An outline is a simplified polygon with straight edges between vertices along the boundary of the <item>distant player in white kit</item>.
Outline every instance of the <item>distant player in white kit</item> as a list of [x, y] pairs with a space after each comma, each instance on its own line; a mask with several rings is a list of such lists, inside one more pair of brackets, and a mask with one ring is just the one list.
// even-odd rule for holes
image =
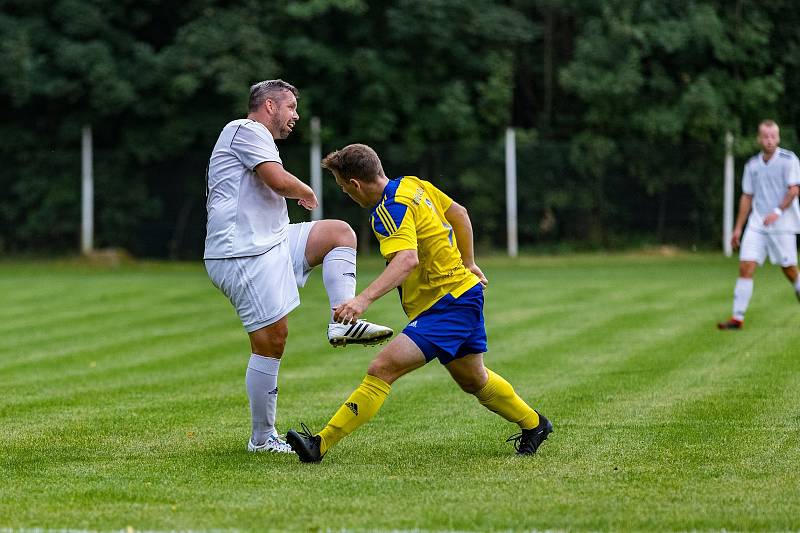
[[[788, 280], [792, 283], [796, 296], [800, 301], [800, 280], [798, 276], [796, 234], [800, 232], [800, 208], [797, 200], [800, 183], [800, 162], [793, 152], [778, 147], [780, 141], [779, 126], [773, 120], [763, 120], [759, 126], [758, 141], [762, 148], [761, 152], [750, 159], [745, 165], [742, 183], [742, 194], [736, 223], [731, 242], [734, 249], [741, 245], [739, 275], [735, 286], [732, 317], [727, 321], [718, 324], [718, 328], [737, 330], [743, 327], [744, 318], [753, 290], [753, 278], [757, 265], [762, 265], [768, 254], [772, 264], [779, 264]], [[741, 238], [745, 220], [748, 227]]]
[[323, 280], [331, 307], [328, 340], [333, 345], [381, 343], [394, 333], [390, 328], [360, 320], [346, 324], [334, 322], [332, 309], [354, 297], [356, 285], [356, 237], [349, 225], [339, 219], [289, 224], [286, 198], [294, 199], [309, 211], [319, 204], [311, 188], [284, 169], [274, 140], [287, 138], [299, 118], [297, 111], [297, 88], [281, 80], [266, 80], [250, 87], [248, 118], [231, 121], [223, 128], [210, 158], [207, 179], [207, 233], [204, 256], [207, 271], [214, 285], [226, 295], [235, 308], [250, 338], [251, 353], [246, 375], [246, 386], [251, 409], [252, 433], [247, 448], [250, 452], [265, 451], [293, 453], [275, 429], [278, 371], [288, 333], [287, 314], [300, 304], [298, 286], [304, 286], [312, 267], [323, 264]]

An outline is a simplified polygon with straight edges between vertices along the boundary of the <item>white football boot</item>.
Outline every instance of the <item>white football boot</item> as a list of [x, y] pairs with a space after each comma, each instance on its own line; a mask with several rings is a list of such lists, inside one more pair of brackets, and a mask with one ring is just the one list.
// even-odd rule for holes
[[263, 445], [256, 445], [250, 440], [248, 441], [247, 450], [250, 452], [263, 452], [286, 453], [294, 453], [290, 445], [279, 437], [278, 435], [271, 435]]
[[348, 344], [355, 344], [370, 345], [379, 344], [389, 339], [394, 333], [392, 329], [360, 319], [352, 323], [347, 324], [343, 323], [330, 323], [328, 326], [328, 339], [330, 344], [335, 347], [345, 346]]

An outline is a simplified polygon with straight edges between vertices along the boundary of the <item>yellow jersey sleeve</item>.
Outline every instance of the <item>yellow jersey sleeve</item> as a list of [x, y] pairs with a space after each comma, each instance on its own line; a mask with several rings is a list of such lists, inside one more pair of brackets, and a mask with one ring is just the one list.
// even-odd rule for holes
[[418, 246], [414, 206], [408, 206], [394, 199], [385, 199], [375, 209], [372, 218], [372, 228], [379, 240], [381, 255], [388, 259], [396, 253], [402, 250], [416, 250]]
[[428, 195], [432, 197], [439, 205], [443, 213], [453, 204], [453, 200], [449, 196], [434, 185], [429, 182], [424, 180], [420, 180], [423, 184]]

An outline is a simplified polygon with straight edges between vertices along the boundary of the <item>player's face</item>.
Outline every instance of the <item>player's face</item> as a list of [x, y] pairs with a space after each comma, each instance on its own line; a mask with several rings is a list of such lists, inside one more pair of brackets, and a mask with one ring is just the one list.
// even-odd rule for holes
[[370, 207], [365, 198], [363, 191], [359, 186], [357, 180], [348, 179], [344, 179], [335, 173], [334, 175], [337, 184], [345, 194], [346, 194], [356, 203], [361, 207]]
[[299, 117], [297, 110], [297, 101], [294, 95], [287, 91], [276, 100], [270, 100], [264, 104], [272, 103], [271, 131], [276, 134], [276, 138], [283, 139], [287, 138], [292, 131]]
[[779, 129], [775, 126], [767, 126], [763, 125], [759, 127], [758, 141], [765, 154], [772, 154], [776, 149], [780, 142]]

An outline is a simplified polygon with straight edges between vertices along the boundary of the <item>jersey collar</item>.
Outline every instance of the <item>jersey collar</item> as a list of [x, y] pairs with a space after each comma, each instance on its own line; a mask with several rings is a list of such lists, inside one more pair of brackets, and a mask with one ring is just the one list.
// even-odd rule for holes
[[387, 200], [393, 199], [399, 186], [403, 176], [399, 176], [399, 177], [389, 180], [386, 185], [382, 193], [379, 201], [372, 207], [373, 211], [382, 203]]

